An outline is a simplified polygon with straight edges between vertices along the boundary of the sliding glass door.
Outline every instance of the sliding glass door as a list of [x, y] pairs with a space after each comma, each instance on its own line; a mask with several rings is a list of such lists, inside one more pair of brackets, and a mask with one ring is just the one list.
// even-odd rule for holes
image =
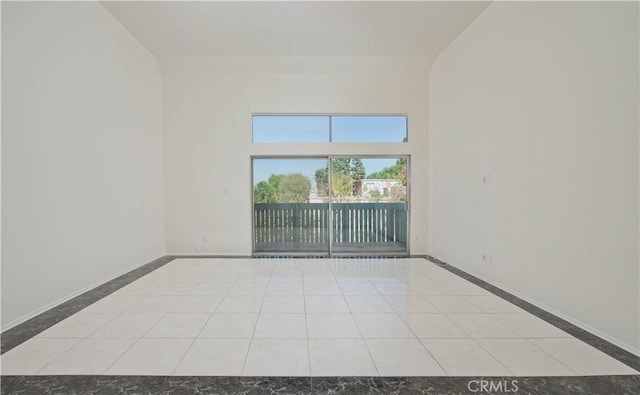
[[360, 254], [401, 253], [407, 251], [407, 162], [405, 158], [368, 158], [353, 157], [349, 158], [331, 158], [331, 176], [332, 191], [330, 200], [331, 230], [331, 250], [335, 253], [356, 253]]
[[328, 158], [254, 158], [253, 163], [253, 213], [254, 235], [254, 253], [274, 253], [327, 254], [329, 250], [329, 237], [328, 198], [319, 196], [314, 176], [316, 170], [327, 168]]
[[253, 173], [253, 198], [254, 252], [258, 254], [299, 254], [303, 255], [354, 254], [370, 255], [407, 253], [408, 162], [406, 157], [353, 157], [296, 158], [254, 158], [252, 163]]

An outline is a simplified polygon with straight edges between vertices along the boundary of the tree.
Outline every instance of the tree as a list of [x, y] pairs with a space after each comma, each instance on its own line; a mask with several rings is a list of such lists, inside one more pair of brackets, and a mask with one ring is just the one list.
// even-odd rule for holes
[[350, 176], [351, 174], [351, 160], [348, 158], [339, 158], [337, 159], [333, 159], [331, 163], [332, 174], [338, 174]]
[[311, 188], [311, 182], [309, 178], [299, 173], [294, 173], [290, 174], [283, 174], [271, 175], [267, 181], [259, 181], [254, 188], [254, 203], [304, 203], [308, 202]]
[[317, 195], [323, 197], [327, 197], [329, 189], [328, 182], [328, 168], [324, 167], [316, 170], [315, 175], [315, 179], [317, 190]]
[[353, 180], [352, 184], [353, 196], [362, 196], [362, 180], [365, 176], [366, 173], [364, 165], [361, 159], [357, 158], [351, 159], [351, 164], [350, 175]]
[[273, 184], [264, 181], [260, 181], [254, 188], [254, 203], [277, 203], [277, 191]]
[[392, 166], [386, 167], [379, 171], [370, 174], [365, 178], [372, 179], [395, 179], [399, 181], [403, 186], [406, 186], [406, 176], [407, 172], [406, 159], [402, 158], [397, 160], [396, 164]]
[[277, 191], [278, 199], [278, 203], [304, 203], [308, 202], [311, 188], [311, 182], [309, 178], [300, 173], [292, 173], [294, 174], [289, 174], [282, 177], [279, 182]]
[[405, 164], [396, 175], [395, 178], [396, 179], [399, 181], [400, 181], [401, 185], [406, 187], [407, 183], [407, 168]]
[[282, 174], [273, 174], [269, 177], [268, 182], [269, 184], [273, 185], [277, 192], [280, 183], [283, 178], [287, 176], [288, 175]]
[[361, 159], [357, 158], [351, 160], [351, 164], [350, 173], [351, 177], [355, 180], [360, 180], [364, 179], [366, 173], [364, 165]]
[[339, 173], [332, 173], [332, 195], [339, 199], [348, 197], [352, 195], [352, 188], [351, 184], [352, 180], [350, 176], [351, 175]]
[[[360, 158], [338, 158], [331, 160], [331, 180], [333, 196], [344, 198], [351, 196], [362, 196], [362, 182], [361, 180], [365, 178], [366, 172], [365, 166]], [[327, 196], [329, 191], [328, 174], [328, 170], [326, 167], [315, 170], [315, 179], [319, 196]]]

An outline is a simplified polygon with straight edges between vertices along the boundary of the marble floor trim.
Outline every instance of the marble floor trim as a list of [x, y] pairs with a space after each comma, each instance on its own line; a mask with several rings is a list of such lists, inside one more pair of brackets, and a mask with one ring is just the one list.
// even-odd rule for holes
[[[289, 258], [289, 256], [263, 256], [259, 257], [245, 256], [215, 255], [166, 255], [85, 292], [5, 331], [0, 334], [0, 355], [4, 354], [19, 345], [34, 337], [40, 333], [90, 305], [174, 260], [183, 258], [192, 259], [221, 258], [228, 259], [246, 259], [250, 258], [261, 259], [276, 259]], [[311, 258], [315, 259], [322, 258], [334, 258], [329, 256], [310, 256], [306, 257], [296, 256], [291, 256], [292, 259]], [[427, 258], [427, 256], [410, 256], [414, 258]], [[408, 255], [402, 258], [409, 258]]]
[[146, 394], [150, 395], [165, 394], [343, 394], [413, 394], [454, 395], [479, 393], [479, 387], [485, 383], [487, 389], [493, 384], [493, 390], [482, 391], [482, 394], [492, 394], [515, 393], [522, 395], [537, 395], [610, 394], [623, 395], [640, 393], [640, 376], [593, 376], [571, 377], [380, 377], [204, 377], [198, 376], [186, 377], [164, 376], [2, 376], [2, 394], [46, 395], [55, 394]]
[[[14, 348], [68, 317], [125, 286], [176, 259], [183, 258], [195, 259], [200, 258], [252, 258], [243, 256], [204, 255], [200, 256], [186, 255], [166, 255], [90, 290], [42, 313], [0, 334], [0, 355]], [[411, 257], [416, 258], [423, 258], [438, 265], [452, 273], [457, 275], [538, 317], [636, 370], [640, 370], [640, 357], [633, 354], [581, 328], [478, 278], [429, 255]], [[254, 259], [265, 259], [284, 258], [282, 257], [257, 257]], [[320, 257], [313, 256], [314, 259], [321, 258], [332, 259], [332, 256]], [[301, 257], [290, 257], [297, 259]]]
[[640, 357], [613, 344], [563, 319], [540, 308], [524, 300], [489, 283], [431, 256], [427, 256], [426, 259], [480, 287], [505, 300], [517, 306], [556, 327], [566, 332], [604, 353], [634, 369], [640, 371]]
[[44, 312], [1, 333], [0, 336], [1, 343], [0, 350], [0, 355], [5, 353], [19, 345], [34, 337], [40, 333], [81, 310], [125, 286], [174, 260], [174, 256], [164, 256], [128, 272], [116, 278], [83, 293]]

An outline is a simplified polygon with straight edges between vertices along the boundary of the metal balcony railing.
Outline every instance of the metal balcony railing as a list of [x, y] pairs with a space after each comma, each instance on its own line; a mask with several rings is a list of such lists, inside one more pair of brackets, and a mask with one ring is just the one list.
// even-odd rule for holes
[[387, 246], [396, 251], [407, 244], [407, 212], [405, 203], [333, 203], [329, 214], [329, 205], [325, 203], [254, 203], [255, 251], [279, 251], [292, 250], [317, 251], [325, 249], [331, 236], [331, 244], [348, 250], [350, 246], [369, 247], [382, 252]]

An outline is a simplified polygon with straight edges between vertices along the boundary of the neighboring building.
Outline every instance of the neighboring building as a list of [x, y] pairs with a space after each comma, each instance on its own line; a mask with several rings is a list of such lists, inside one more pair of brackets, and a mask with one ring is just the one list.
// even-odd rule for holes
[[381, 197], [386, 197], [390, 195], [393, 188], [402, 186], [398, 180], [394, 179], [363, 179], [362, 182], [362, 189], [364, 196], [372, 198], [372, 193]]

